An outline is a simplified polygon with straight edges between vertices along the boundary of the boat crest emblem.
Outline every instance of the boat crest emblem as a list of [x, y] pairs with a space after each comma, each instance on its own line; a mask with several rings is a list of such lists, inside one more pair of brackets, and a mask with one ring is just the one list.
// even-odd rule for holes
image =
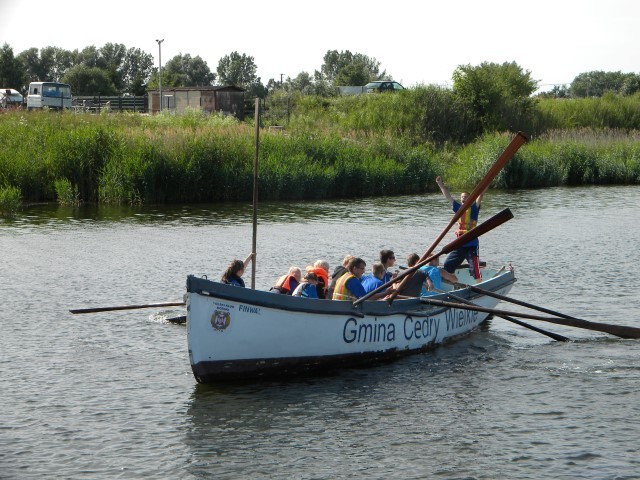
[[229, 326], [231, 319], [230, 312], [222, 310], [215, 310], [211, 318], [211, 324], [214, 329], [219, 331], [224, 330]]

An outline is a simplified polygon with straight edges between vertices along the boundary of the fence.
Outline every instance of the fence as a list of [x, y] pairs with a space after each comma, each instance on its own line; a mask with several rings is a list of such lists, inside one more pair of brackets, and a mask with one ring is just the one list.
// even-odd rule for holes
[[[261, 126], [268, 125], [268, 126], [277, 125], [288, 125], [290, 120], [292, 108], [290, 97], [280, 97], [274, 98], [270, 96], [265, 99], [260, 99]], [[254, 118], [255, 114], [255, 98], [245, 98], [244, 103], [244, 110], [245, 118]]]
[[147, 113], [148, 109], [148, 96], [73, 96], [73, 103], [76, 108], [82, 106], [85, 110], [98, 111], [107, 107], [110, 111], [129, 111], [141, 113]]

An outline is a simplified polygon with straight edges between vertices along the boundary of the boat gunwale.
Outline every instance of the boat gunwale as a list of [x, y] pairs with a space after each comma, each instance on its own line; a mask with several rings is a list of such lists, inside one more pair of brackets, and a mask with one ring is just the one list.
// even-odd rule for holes
[[[420, 297], [405, 299], [397, 299], [391, 304], [384, 301], [367, 301], [354, 307], [352, 303], [331, 300], [310, 299], [278, 294], [266, 291], [248, 289], [225, 284], [207, 279], [189, 275], [187, 279], [187, 292], [201, 295], [212, 299], [243, 303], [261, 307], [295, 312], [330, 315], [348, 315], [363, 318], [369, 315], [386, 316], [401, 314], [410, 314], [416, 316], [431, 316], [449, 308], [447, 307], [435, 307], [421, 302]], [[487, 290], [495, 291], [513, 284], [517, 279], [512, 271], [506, 270], [480, 284]], [[433, 298], [446, 298], [448, 293], [452, 293], [471, 301], [484, 295], [473, 293], [469, 287], [460, 289], [434, 295]]]

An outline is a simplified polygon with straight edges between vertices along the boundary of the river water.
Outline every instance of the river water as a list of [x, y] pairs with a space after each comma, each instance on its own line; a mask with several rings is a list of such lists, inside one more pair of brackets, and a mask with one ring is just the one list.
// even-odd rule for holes
[[[218, 278], [232, 257], [243, 258], [251, 251], [251, 208], [248, 204], [140, 208], [29, 206], [14, 220], [0, 220], [0, 399], [0, 479], [178, 478], [183, 479], [289, 478], [304, 479], [366, 478], [507, 479], [640, 479], [640, 341], [618, 339], [602, 333], [529, 321], [539, 327], [569, 336], [574, 342], [562, 343], [497, 318], [467, 338], [434, 351], [381, 366], [297, 379], [214, 386], [197, 385], [190, 371], [184, 326], [164, 322], [163, 315], [181, 314], [181, 310], [136, 310], [71, 316], [69, 308], [181, 301], [187, 273]], [[637, 276], [640, 241], [640, 189], [636, 187], [588, 187], [488, 193], [483, 204], [482, 220], [509, 206], [516, 217], [481, 238], [481, 258], [492, 264], [513, 264], [518, 278], [510, 296], [589, 320], [640, 327], [640, 299]], [[450, 219], [445, 199], [436, 194], [348, 201], [273, 203], [259, 206], [256, 288], [265, 289], [293, 263], [302, 267], [322, 257], [334, 268], [348, 252], [364, 257], [369, 268], [381, 248], [392, 248], [400, 259], [412, 252], [423, 253]], [[502, 309], [524, 310], [503, 302]]]

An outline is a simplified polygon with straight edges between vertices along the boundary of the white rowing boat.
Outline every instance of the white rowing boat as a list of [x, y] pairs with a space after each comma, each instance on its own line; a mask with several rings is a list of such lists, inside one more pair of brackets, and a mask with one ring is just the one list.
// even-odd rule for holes
[[[187, 325], [189, 356], [194, 376], [198, 382], [205, 383], [265, 376], [286, 376], [308, 372], [379, 362], [425, 351], [467, 335], [484, 322], [490, 314], [464, 309], [431, 306], [417, 298], [396, 300], [391, 304], [385, 301], [366, 301], [356, 306], [348, 302], [300, 298], [232, 286], [189, 275], [187, 282]], [[484, 269], [482, 282], [477, 285], [488, 291], [506, 295], [516, 280], [513, 270], [503, 268], [499, 270]], [[452, 289], [454, 294], [482, 307], [493, 308], [500, 301], [493, 297], [472, 292], [470, 288]], [[471, 282], [467, 269], [460, 269], [456, 273], [461, 281]], [[431, 298], [448, 299], [444, 293]]]

